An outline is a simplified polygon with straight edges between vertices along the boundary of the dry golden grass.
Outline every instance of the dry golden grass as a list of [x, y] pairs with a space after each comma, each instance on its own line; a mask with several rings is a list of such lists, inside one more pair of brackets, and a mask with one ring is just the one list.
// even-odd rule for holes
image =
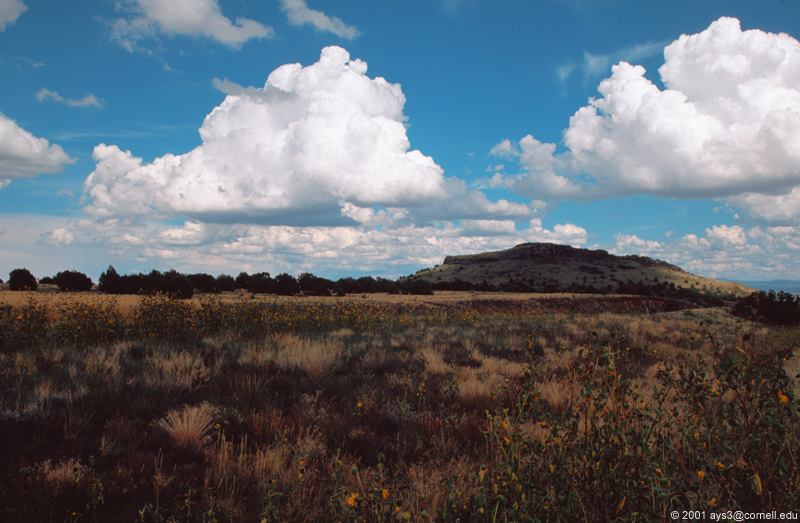
[[[424, 520], [423, 511], [435, 521], [455, 521], [492, 521], [477, 500], [516, 493], [503, 489], [525, 467], [528, 493], [542, 498], [568, 485], [585, 497], [606, 488], [587, 479], [615, 465], [587, 458], [570, 458], [615, 424], [633, 434], [646, 433], [656, 408], [664, 413], [679, 405], [681, 410], [655, 429], [700, 426], [699, 417], [673, 389], [653, 401], [653, 389], [665, 387], [661, 369], [677, 381], [679, 365], [705, 367], [707, 385], [714, 387], [716, 353], [728, 354], [750, 333], [766, 346], [789, 347], [794, 341], [774, 338], [794, 331], [742, 326], [723, 309], [647, 315], [531, 314], [500, 309], [444, 323], [407, 311], [414, 321], [370, 331], [351, 328], [247, 336], [227, 331], [178, 342], [129, 340], [91, 346], [22, 347], [0, 353], [0, 404], [9, 445], [0, 455], [4, 490], [0, 491], [0, 516], [37, 513], [42, 521], [65, 521], [67, 509], [85, 516], [90, 477], [103, 476], [107, 502], [99, 519], [155, 521], [163, 520], [201, 521], [200, 511], [185, 519], [187, 496], [218, 511], [217, 521], [366, 521]], [[627, 439], [628, 451], [656, 454], [661, 444], [650, 436], [639, 449]], [[606, 405], [584, 397], [589, 386], [609, 393]], [[738, 430], [734, 419], [709, 428], [709, 438], [720, 430]], [[622, 400], [611, 393], [623, 374], [628, 391]], [[678, 434], [675, 445], [692, 445], [693, 434]], [[709, 389], [709, 399], [733, 402], [733, 391], [715, 396]], [[784, 369], [791, 375], [799, 368], [796, 358], [789, 358]], [[586, 473], [582, 476], [557, 469], [567, 463]], [[78, 483], [69, 483], [69, 464], [77, 467]], [[645, 465], [635, 482], [651, 480]], [[524, 445], [518, 460], [502, 461]], [[70, 501], [53, 501], [47, 489]], [[549, 517], [540, 504], [536, 510], [543, 521]], [[783, 405], [781, 396], [773, 395], [772, 404]], [[677, 472], [668, 479], [680, 486]], [[90, 453], [97, 457], [93, 465], [85, 457]], [[572, 479], [590, 482], [575, 487]], [[596, 522], [608, 515], [597, 511]], [[622, 460], [622, 450], [611, 457]]]
[[61, 493], [69, 487], [82, 482], [88, 476], [88, 470], [86, 466], [82, 464], [78, 458], [65, 459], [54, 465], [50, 459], [34, 467], [34, 474], [40, 477], [47, 487], [55, 493]]
[[[312, 296], [302, 297], [267, 295], [246, 295], [239, 293], [226, 292], [211, 296], [199, 295], [184, 301], [197, 308], [208, 298], [224, 303], [233, 304], [243, 299], [268, 303], [296, 303], [328, 305], [346, 303], [354, 303], [427, 307], [439, 308], [469, 302], [503, 302], [516, 303], [539, 299], [553, 299], [595, 296], [591, 295], [568, 293], [524, 293], [440, 291], [435, 291], [434, 295], [424, 296], [379, 293], [369, 294], [352, 294], [345, 297], [322, 297]], [[43, 292], [0, 290], [0, 314], [8, 307], [17, 308], [31, 301], [46, 306], [53, 316], [66, 307], [82, 303], [87, 304], [116, 305], [124, 317], [130, 317], [147, 296], [131, 295], [108, 295], [100, 292], [74, 293], [53, 291]], [[595, 295], [602, 297], [606, 295]]]
[[304, 372], [312, 382], [318, 382], [328, 375], [339, 365], [339, 361], [344, 350], [343, 343], [338, 338], [329, 338], [323, 341], [287, 333], [276, 335], [274, 339], [276, 346], [274, 360], [278, 366], [290, 372]]
[[173, 350], [163, 351], [158, 353], [148, 361], [147, 370], [144, 377], [144, 381], [149, 387], [161, 388], [170, 393], [189, 392], [203, 386], [219, 371], [220, 364], [206, 365], [201, 355], [186, 350], [174, 349]]
[[434, 375], [444, 376], [453, 371], [453, 367], [445, 362], [443, 358], [443, 352], [441, 348], [442, 347], [433, 346], [422, 349], [421, 355], [424, 360], [427, 371]]
[[198, 405], [192, 406], [186, 405], [180, 410], [172, 410], [164, 417], [156, 421], [154, 425], [165, 431], [172, 441], [179, 449], [196, 452], [202, 450], [211, 440], [211, 436], [215, 428], [215, 419], [218, 415], [218, 409], [205, 402]]

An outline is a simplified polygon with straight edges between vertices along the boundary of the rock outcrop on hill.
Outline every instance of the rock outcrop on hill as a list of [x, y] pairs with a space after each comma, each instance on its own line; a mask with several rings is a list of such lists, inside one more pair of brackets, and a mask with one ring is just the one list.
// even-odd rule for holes
[[591, 250], [549, 243], [525, 243], [506, 250], [468, 255], [447, 256], [441, 265], [419, 271], [406, 279], [426, 281], [436, 288], [454, 288], [493, 289], [517, 292], [566, 292], [607, 294], [612, 293], [680, 297], [691, 295], [722, 298], [733, 298], [750, 294], [754, 290], [743, 285], [694, 275], [668, 262], [643, 256], [633, 255], [620, 256], [611, 254], [604, 250]]

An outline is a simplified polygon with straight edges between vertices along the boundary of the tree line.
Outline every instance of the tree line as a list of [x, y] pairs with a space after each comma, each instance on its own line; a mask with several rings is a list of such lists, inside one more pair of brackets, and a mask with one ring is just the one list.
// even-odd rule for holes
[[[97, 290], [110, 294], [130, 294], [135, 295], [162, 294], [181, 299], [191, 298], [195, 293], [212, 294], [242, 290], [255, 294], [326, 296], [336, 295], [341, 296], [354, 293], [375, 293], [429, 295], [434, 294], [431, 285], [423, 281], [395, 280], [370, 276], [341, 278], [335, 281], [308, 273], [303, 273], [296, 277], [287, 273], [281, 273], [273, 277], [267, 271], [250, 274], [241, 271], [235, 278], [224, 273], [216, 277], [206, 273], [184, 274], [172, 269], [165, 272], [153, 270], [148, 273], [119, 274], [112, 265], [100, 275]], [[39, 284], [55, 284], [63, 291], [89, 291], [94, 286], [91, 278], [75, 270], [59, 272], [55, 277], [45, 277], [38, 280], [26, 269], [13, 269], [9, 275], [8, 285], [11, 290], [38, 290]]]
[[[402, 279], [394, 280], [370, 276], [341, 278], [335, 281], [305, 272], [296, 277], [284, 272], [273, 277], [265, 271], [252, 274], [241, 272], [235, 278], [225, 273], [215, 277], [206, 273], [183, 274], [174, 270], [120, 275], [111, 265], [99, 277], [98, 290], [110, 294], [131, 294], [135, 295], [164, 294], [177, 299], [191, 298], [195, 293], [212, 294], [242, 290], [255, 294], [322, 296], [373, 293], [432, 295], [434, 290], [522, 292], [563, 292], [605, 294], [613, 292], [611, 286], [597, 288], [573, 284], [566, 289], [558, 287], [557, 281], [537, 286], [526, 280], [516, 281], [512, 279], [498, 286], [483, 282], [476, 284], [462, 280], [429, 283], [418, 279]], [[737, 301], [732, 308], [732, 313], [738, 316], [780, 325], [800, 323], [800, 297], [783, 291], [760, 291]], [[8, 282], [9, 288], [15, 291], [38, 290], [39, 284], [55, 284], [63, 291], [85, 292], [94, 288], [90, 276], [74, 270], [62, 271], [51, 277], [36, 278], [29, 270], [23, 268], [10, 271]], [[720, 297], [702, 293], [693, 288], [685, 289], [665, 282], [649, 284], [640, 282], [618, 282], [616, 293], [681, 299], [694, 302], [701, 306], [719, 306], [725, 304]]]

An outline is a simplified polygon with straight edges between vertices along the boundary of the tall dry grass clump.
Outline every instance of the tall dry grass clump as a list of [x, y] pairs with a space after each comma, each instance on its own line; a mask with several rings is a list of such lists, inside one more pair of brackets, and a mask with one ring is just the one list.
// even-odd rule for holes
[[166, 416], [154, 422], [155, 426], [163, 430], [169, 437], [174, 445], [181, 450], [195, 453], [199, 453], [210, 441], [215, 425], [215, 419], [218, 415], [218, 409], [205, 402], [194, 406], [185, 405], [182, 409], [169, 411]]

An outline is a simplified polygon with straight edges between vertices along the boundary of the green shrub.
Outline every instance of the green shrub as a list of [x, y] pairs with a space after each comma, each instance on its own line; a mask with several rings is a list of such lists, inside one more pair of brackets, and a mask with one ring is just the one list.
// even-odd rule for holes
[[85, 274], [74, 270], [69, 271], [64, 271], [60, 272], [55, 276], [54, 281], [62, 291], [77, 291], [81, 292], [91, 290], [92, 286], [92, 279]]
[[800, 296], [795, 296], [787, 292], [770, 290], [769, 292], [759, 291], [739, 300], [731, 310], [732, 314], [744, 318], [761, 321], [774, 325], [790, 325], [800, 323]]
[[27, 290], [36, 291], [38, 290], [38, 283], [35, 277], [27, 269], [24, 268], [20, 269], [15, 269], [10, 272], [8, 282], [10, 290], [19, 291]]

